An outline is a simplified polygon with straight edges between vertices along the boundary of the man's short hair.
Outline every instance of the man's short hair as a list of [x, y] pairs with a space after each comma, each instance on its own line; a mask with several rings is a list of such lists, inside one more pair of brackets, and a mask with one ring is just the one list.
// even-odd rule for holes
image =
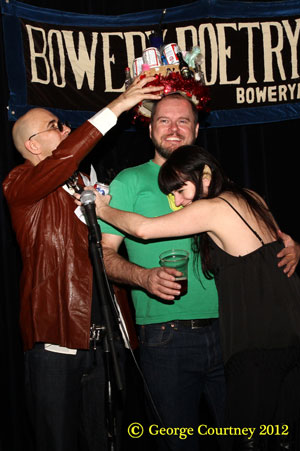
[[184, 94], [185, 93], [178, 92], [174, 92], [164, 96], [159, 100], [155, 102], [153, 102], [153, 106], [151, 112], [151, 123], [152, 123], [156, 112], [157, 106], [163, 100], [168, 97], [177, 98], [179, 99], [182, 98], [186, 100], [190, 103], [192, 110], [193, 116], [194, 114], [195, 126], [198, 122], [198, 111], [196, 106], [191, 99]]

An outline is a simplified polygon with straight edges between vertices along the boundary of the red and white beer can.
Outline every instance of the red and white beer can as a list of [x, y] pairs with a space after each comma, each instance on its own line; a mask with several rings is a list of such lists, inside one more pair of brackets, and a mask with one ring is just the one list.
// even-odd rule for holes
[[155, 47], [148, 47], [150, 48], [146, 48], [143, 52], [143, 62], [146, 64], [148, 64], [150, 69], [153, 68], [161, 66], [161, 56], [159, 50]]
[[135, 77], [139, 75], [142, 71], [142, 66], [144, 62], [143, 59], [143, 57], [137, 57], [139, 58], [135, 58], [135, 60], [133, 62], [133, 77]]
[[174, 64], [179, 64], [179, 60], [177, 54], [179, 50], [178, 47], [179, 46], [175, 43], [171, 43], [166, 45], [165, 45], [162, 52], [165, 57], [167, 61], [167, 64], [171, 65]]
[[109, 185], [104, 184], [99, 182], [97, 182], [94, 186], [94, 187], [101, 195], [105, 195], [109, 194]]

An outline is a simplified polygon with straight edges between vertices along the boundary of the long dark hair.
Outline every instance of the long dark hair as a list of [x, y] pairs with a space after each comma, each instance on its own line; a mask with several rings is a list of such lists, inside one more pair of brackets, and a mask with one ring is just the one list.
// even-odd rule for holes
[[[227, 177], [219, 163], [212, 155], [200, 146], [192, 145], [188, 145], [180, 147], [174, 151], [162, 166], [159, 173], [158, 181], [161, 191], [166, 194], [170, 193], [181, 188], [187, 180], [192, 182], [196, 188], [194, 200], [203, 199], [202, 176], [209, 166], [211, 173], [211, 181], [208, 189], [208, 193], [205, 198], [213, 198], [218, 197], [223, 192], [228, 191], [232, 193], [237, 197], [244, 199], [256, 218], [262, 220], [266, 226], [276, 238], [277, 236], [277, 229], [272, 216], [270, 212], [257, 196], [256, 197], [247, 190], [241, 187]], [[195, 267], [198, 267], [198, 258], [200, 253], [203, 274], [209, 279], [212, 278], [213, 270], [209, 254], [209, 242], [207, 233], [205, 232], [194, 236], [193, 250], [196, 257]]]

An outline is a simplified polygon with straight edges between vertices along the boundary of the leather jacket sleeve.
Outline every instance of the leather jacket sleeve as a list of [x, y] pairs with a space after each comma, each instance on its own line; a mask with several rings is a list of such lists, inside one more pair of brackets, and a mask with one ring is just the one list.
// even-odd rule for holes
[[21, 170], [19, 178], [15, 170], [7, 176], [3, 186], [9, 204], [20, 205], [37, 202], [55, 190], [65, 182], [74, 172], [78, 167], [83, 158], [90, 152], [97, 142], [101, 139], [102, 135], [94, 126], [87, 121], [74, 131], [64, 140], [60, 144], [51, 156], [40, 162], [38, 165], [34, 166], [28, 161], [24, 164], [32, 167], [27, 171]]

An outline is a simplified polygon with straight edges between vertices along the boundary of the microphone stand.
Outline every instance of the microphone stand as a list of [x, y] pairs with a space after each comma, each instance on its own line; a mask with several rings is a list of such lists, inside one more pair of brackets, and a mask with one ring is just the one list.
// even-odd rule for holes
[[[103, 315], [104, 323], [103, 350], [106, 378], [106, 401], [108, 436], [108, 449], [111, 451], [115, 450], [116, 438], [116, 433], [114, 413], [113, 381], [111, 367], [113, 367], [116, 385], [119, 391], [123, 390], [123, 386], [122, 381], [119, 363], [117, 358], [113, 334], [113, 326], [115, 319], [112, 313], [112, 305], [107, 301], [110, 297], [103, 261], [103, 256], [101, 242], [101, 232], [99, 224], [97, 223], [98, 230], [95, 230], [95, 225], [89, 228], [89, 246], [90, 256], [94, 270], [96, 285], [99, 291], [100, 307]], [[88, 227], [88, 218], [86, 216]]]

